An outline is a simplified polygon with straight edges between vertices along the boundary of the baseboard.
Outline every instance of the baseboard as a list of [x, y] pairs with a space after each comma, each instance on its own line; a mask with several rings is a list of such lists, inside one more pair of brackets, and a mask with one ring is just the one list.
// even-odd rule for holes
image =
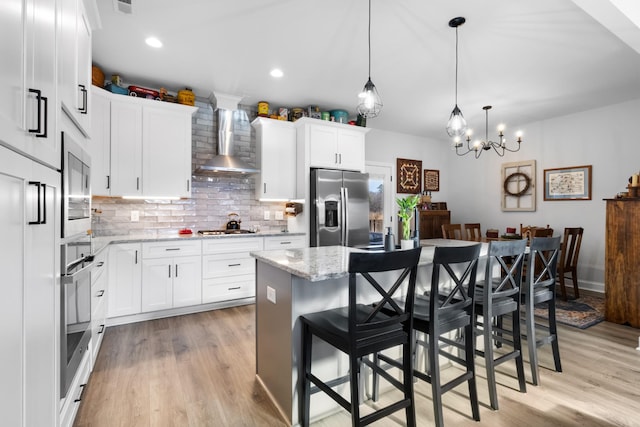
[[144, 321], [176, 316], [196, 313], [244, 305], [255, 304], [255, 297], [250, 298], [246, 298], [234, 300], [212, 303], [155, 311], [111, 318], [107, 318], [106, 325], [108, 327]]

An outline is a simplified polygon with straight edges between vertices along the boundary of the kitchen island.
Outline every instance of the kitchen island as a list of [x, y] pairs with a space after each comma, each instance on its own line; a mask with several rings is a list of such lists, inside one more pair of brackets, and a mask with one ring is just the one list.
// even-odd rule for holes
[[[251, 252], [256, 261], [256, 375], [273, 400], [286, 421], [293, 425], [298, 425], [298, 366], [300, 358], [301, 327], [297, 317], [304, 314], [347, 305], [348, 287], [348, 262], [350, 252], [364, 252], [360, 249], [338, 246]], [[314, 372], [322, 378], [336, 377], [347, 372], [348, 362], [346, 356], [323, 343], [314, 344], [313, 365]], [[421, 240], [422, 251], [416, 283], [416, 293], [428, 289], [431, 278], [432, 259], [436, 246], [459, 246], [475, 244], [475, 242], [441, 239]], [[312, 396], [311, 419], [318, 419], [335, 412], [339, 407], [328, 397], [321, 393]], [[487, 244], [483, 243], [481, 256], [486, 256]], [[483, 274], [479, 265], [478, 274]], [[344, 391], [349, 384], [343, 384]]]

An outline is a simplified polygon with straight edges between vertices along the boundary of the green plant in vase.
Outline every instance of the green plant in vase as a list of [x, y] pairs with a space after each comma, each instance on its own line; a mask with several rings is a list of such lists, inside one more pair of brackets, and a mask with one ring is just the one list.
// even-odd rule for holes
[[404, 198], [396, 198], [396, 202], [399, 207], [398, 215], [400, 219], [403, 224], [402, 237], [403, 240], [410, 240], [410, 222], [413, 217], [416, 207], [420, 200], [420, 195], [414, 195]]

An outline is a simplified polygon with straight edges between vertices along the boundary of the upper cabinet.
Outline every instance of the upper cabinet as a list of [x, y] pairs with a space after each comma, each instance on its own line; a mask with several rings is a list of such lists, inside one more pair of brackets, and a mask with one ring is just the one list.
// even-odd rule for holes
[[91, 29], [88, 16], [85, 9], [83, 0], [58, 0], [59, 8], [58, 20], [59, 24], [58, 33], [58, 80], [59, 94], [62, 108], [85, 136], [89, 137], [91, 131], [90, 127], [91, 123], [89, 116], [91, 77]]
[[97, 164], [92, 170], [92, 194], [109, 196], [166, 197], [189, 197], [191, 189], [191, 135], [192, 115], [198, 108], [183, 105], [113, 94], [92, 86], [93, 100], [91, 154]]
[[261, 172], [257, 175], [256, 186], [256, 200], [289, 200], [295, 198], [296, 188], [295, 184], [296, 174], [296, 131], [295, 126], [292, 122], [261, 118], [257, 118], [251, 124], [256, 130], [256, 160]]
[[326, 168], [357, 171], [364, 172], [365, 166], [365, 134], [370, 129], [314, 119], [303, 118], [296, 121], [297, 131], [298, 149], [304, 150], [306, 167], [319, 168]]
[[0, 68], [0, 143], [10, 146], [56, 168], [60, 168], [60, 142], [56, 135], [56, 88], [55, 73], [56, 31], [55, 0], [3, 0], [4, 13], [0, 13], [0, 37], [2, 41], [2, 58]]

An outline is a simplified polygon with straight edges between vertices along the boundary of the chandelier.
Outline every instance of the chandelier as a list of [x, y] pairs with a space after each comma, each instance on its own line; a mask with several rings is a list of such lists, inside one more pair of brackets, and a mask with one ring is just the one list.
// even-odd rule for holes
[[377, 90], [370, 77], [371, 73], [371, 0], [369, 0], [368, 36], [368, 54], [369, 76], [367, 81], [364, 86], [363, 90], [358, 95], [358, 101], [357, 110], [360, 115], [366, 118], [375, 118], [380, 112], [383, 105]]
[[[463, 156], [473, 152], [476, 159], [479, 158], [483, 151], [487, 151], [493, 149], [500, 157], [504, 156], [505, 151], [516, 152], [520, 150], [522, 139], [522, 134], [519, 130], [516, 134], [516, 138], [517, 146], [513, 149], [506, 147], [506, 139], [504, 136], [504, 132], [505, 126], [502, 124], [498, 125], [497, 129], [498, 133], [498, 142], [490, 141], [488, 135], [488, 112], [493, 106], [484, 106], [482, 110], [485, 110], [485, 140], [475, 140], [472, 144], [471, 140], [472, 130], [467, 131], [466, 142], [466, 147], [465, 147], [459, 136], [454, 138], [454, 147], [458, 156]], [[466, 149], [466, 151], [461, 152], [460, 149], [464, 150]]]

